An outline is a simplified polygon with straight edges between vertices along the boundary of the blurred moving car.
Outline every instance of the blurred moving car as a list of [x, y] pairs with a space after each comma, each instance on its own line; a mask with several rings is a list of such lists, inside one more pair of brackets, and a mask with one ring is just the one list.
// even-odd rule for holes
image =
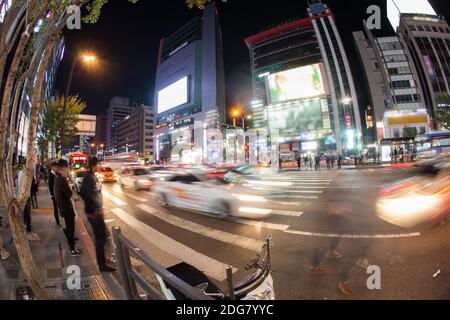
[[150, 169], [145, 167], [131, 167], [129, 168], [123, 168], [118, 176], [117, 181], [121, 187], [130, 187], [137, 191], [143, 189], [149, 190], [153, 187], [153, 183]]
[[433, 225], [438, 223], [449, 216], [450, 212], [450, 156], [442, 156], [422, 164], [419, 175], [400, 182], [380, 191], [377, 203], [377, 213], [380, 218], [392, 224], [405, 228]]
[[168, 177], [155, 180], [154, 191], [157, 196], [159, 202], [163, 205], [190, 209], [214, 214], [222, 217], [227, 216], [243, 217], [254, 219], [261, 219], [271, 216], [272, 210], [257, 207], [268, 200], [261, 193], [224, 178], [219, 177], [214, 173], [200, 172], [192, 173], [175, 173]]
[[70, 173], [70, 177], [69, 178], [72, 188], [75, 192], [79, 194], [80, 192], [83, 179], [85, 176], [87, 172], [87, 170], [83, 169], [81, 170], [75, 170]]
[[110, 167], [104, 166], [102, 166], [97, 174], [98, 179], [102, 182], [116, 182], [118, 177], [114, 170]]

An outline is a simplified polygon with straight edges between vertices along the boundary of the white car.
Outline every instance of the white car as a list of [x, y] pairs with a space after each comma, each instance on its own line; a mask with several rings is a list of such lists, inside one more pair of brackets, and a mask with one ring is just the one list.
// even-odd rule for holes
[[123, 168], [118, 176], [117, 181], [121, 187], [128, 187], [132, 188], [137, 191], [143, 189], [150, 190], [153, 186], [153, 179], [151, 175], [151, 171], [149, 168], [141, 167], [132, 167], [128, 168]]
[[222, 217], [227, 216], [241, 217], [253, 219], [261, 219], [271, 216], [272, 210], [262, 208], [267, 200], [261, 193], [245, 187], [238, 183], [230, 183], [222, 178], [218, 178], [215, 174], [201, 173], [176, 173], [172, 175], [164, 178], [156, 179], [153, 190], [160, 204], [167, 206], [171, 206], [215, 214]]

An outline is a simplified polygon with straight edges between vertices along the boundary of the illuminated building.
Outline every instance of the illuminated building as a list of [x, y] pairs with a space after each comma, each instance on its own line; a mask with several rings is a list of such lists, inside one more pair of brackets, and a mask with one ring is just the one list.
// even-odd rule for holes
[[155, 159], [160, 162], [197, 164], [204, 163], [216, 163], [221, 161], [222, 148], [218, 145], [222, 138], [221, 129], [225, 119], [225, 104], [224, 71], [222, 52], [222, 39], [217, 8], [213, 2], [205, 7], [203, 18], [195, 18], [183, 26], [171, 35], [161, 40], [156, 77], [154, 103], [155, 107], [154, 132], [154, 141]]
[[358, 101], [348, 60], [331, 11], [326, 5], [319, 1], [310, 1], [307, 18], [292, 21], [250, 37], [245, 40], [250, 52], [253, 81], [253, 119], [255, 128], [268, 131], [267, 138], [269, 146], [279, 147], [281, 154], [288, 153], [296, 156], [301, 153], [334, 152], [353, 154], [361, 149], [362, 128]]
[[411, 57], [417, 69], [420, 82], [423, 89], [425, 103], [430, 114], [434, 114], [438, 106], [436, 102], [436, 96], [442, 93], [450, 94], [450, 29], [448, 23], [442, 18], [437, 16], [414, 14], [402, 14], [398, 31], [400, 37]]
[[142, 158], [152, 160], [153, 152], [153, 107], [142, 105], [133, 110], [127, 117], [117, 123], [117, 153], [133, 153], [138, 152]]
[[384, 37], [375, 37], [373, 32], [369, 30], [364, 21], [363, 25], [364, 31], [358, 31], [353, 33], [357, 53], [364, 72], [370, 103], [373, 108], [373, 113], [377, 134], [377, 143], [384, 139], [413, 138], [420, 134], [428, 133], [430, 129], [430, 121], [423, 98], [423, 92], [418, 78], [417, 71], [398, 36]]
[[110, 155], [114, 155], [117, 151], [117, 123], [121, 120], [125, 118], [137, 107], [137, 103], [130, 103], [130, 100], [128, 98], [118, 97], [114, 97], [110, 102], [107, 112], [106, 140], [106, 145], [107, 151]]

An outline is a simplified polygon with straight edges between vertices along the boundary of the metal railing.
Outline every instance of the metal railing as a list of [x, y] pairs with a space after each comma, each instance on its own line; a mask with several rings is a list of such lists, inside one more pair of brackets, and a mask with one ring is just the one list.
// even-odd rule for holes
[[[144, 290], [149, 300], [167, 300], [164, 296], [138, 273], [133, 267], [131, 263], [131, 255], [143, 263], [165, 282], [181, 293], [189, 299], [194, 300], [212, 300], [214, 299], [206, 295], [196, 288], [190, 285], [176, 276], [159, 264], [147, 254], [138, 248], [123, 235], [120, 228], [115, 227], [112, 232], [115, 245], [116, 257], [121, 278], [123, 282], [123, 286], [128, 300], [141, 300], [143, 299], [139, 293], [138, 286]], [[231, 268], [226, 272], [229, 277], [228, 282], [229, 286], [233, 287], [231, 276]], [[230, 292], [235, 293], [232, 288]]]

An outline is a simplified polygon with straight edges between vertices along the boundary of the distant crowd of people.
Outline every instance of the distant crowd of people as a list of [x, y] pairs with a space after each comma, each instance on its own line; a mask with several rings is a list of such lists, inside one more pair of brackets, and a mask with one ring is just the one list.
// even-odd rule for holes
[[[313, 154], [308, 154], [297, 157], [297, 165], [299, 172], [303, 168], [306, 170], [317, 170], [315, 171], [321, 170], [321, 163], [323, 159], [320, 154], [312, 155]], [[324, 158], [326, 165], [327, 170], [334, 170], [337, 164], [337, 168], [340, 169], [342, 168], [343, 158], [341, 154], [336, 155], [332, 154], [324, 154]], [[280, 158], [280, 164], [283, 162]]]

